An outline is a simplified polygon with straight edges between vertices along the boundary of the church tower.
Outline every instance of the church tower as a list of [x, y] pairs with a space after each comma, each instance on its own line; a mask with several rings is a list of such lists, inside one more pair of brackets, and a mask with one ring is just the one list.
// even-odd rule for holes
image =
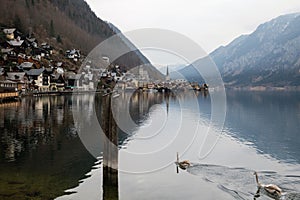
[[167, 65], [166, 77], [166, 81], [170, 81], [169, 70]]

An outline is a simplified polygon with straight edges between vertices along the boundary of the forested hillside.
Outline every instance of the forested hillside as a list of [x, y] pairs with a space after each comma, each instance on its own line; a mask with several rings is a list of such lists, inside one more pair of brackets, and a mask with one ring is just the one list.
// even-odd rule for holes
[[[0, 22], [2, 27], [14, 27], [21, 31], [22, 33], [32, 35], [40, 42], [46, 42], [57, 49], [65, 51], [67, 49], [80, 49], [82, 53], [86, 55], [97, 45], [102, 41], [115, 34], [114, 30], [109, 25], [94, 14], [87, 3], [83, 0], [2, 0], [0, 8]], [[136, 66], [150, 62], [139, 52], [131, 52], [115, 61], [116, 64], [123, 65], [127, 67]], [[126, 45], [122, 39], [119, 41], [125, 45]]]

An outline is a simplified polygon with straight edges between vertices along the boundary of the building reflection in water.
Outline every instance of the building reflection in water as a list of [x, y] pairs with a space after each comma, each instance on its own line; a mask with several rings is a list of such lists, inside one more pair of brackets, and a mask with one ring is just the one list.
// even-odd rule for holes
[[72, 109], [71, 111], [72, 100], [71, 96], [51, 96], [47, 97], [24, 97], [21, 102], [5, 104], [0, 104], [0, 183], [1, 187], [0, 194], [0, 199], [6, 199], [7, 196], [11, 199], [53, 199], [58, 196], [64, 194], [64, 190], [77, 185], [79, 180], [87, 176], [84, 176], [91, 168], [95, 160], [89, 153], [82, 144], [78, 136], [73, 120]]

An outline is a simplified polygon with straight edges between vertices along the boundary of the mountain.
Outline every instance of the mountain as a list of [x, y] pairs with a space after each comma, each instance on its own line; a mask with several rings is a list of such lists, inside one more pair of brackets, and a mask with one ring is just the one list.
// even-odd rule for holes
[[[88, 5], [84, 0], [2, 0], [0, 10], [0, 21], [1, 27], [14, 27], [23, 33], [28, 34], [36, 38], [40, 42], [46, 42], [62, 52], [68, 49], [80, 49], [83, 54], [87, 55], [96, 45], [119, 32], [118, 28], [112, 28], [112, 25], [98, 18]], [[160, 79], [162, 76], [150, 63], [148, 59], [143, 56], [138, 50], [127, 54], [114, 61], [115, 64], [121, 65], [129, 67], [134, 66], [138, 66], [144, 64], [149, 64], [150, 71], [156, 70]], [[120, 39], [120, 45], [126, 45], [123, 39]]]
[[[291, 14], [280, 16], [270, 21], [260, 25], [254, 32], [248, 35], [243, 35], [232, 41], [229, 45], [220, 47], [214, 51], [209, 55], [218, 67], [222, 76], [224, 82], [227, 87], [253, 87], [258, 86], [273, 87], [296, 86], [300, 86], [300, 13], [294, 13], [296, 14]], [[183, 74], [189, 79], [194, 79], [202, 80], [200, 76], [195, 76], [192, 67], [189, 66], [178, 72]], [[197, 61], [200, 66], [205, 60], [205, 58]]]
[[[165, 77], [162, 72], [160, 72], [157, 68], [153, 66], [150, 62], [140, 51], [136, 50], [137, 49], [135, 45], [128, 39], [122, 34], [120, 34], [121, 32], [118, 28], [111, 23], [108, 23], [108, 24], [112, 30], [116, 33], [120, 35], [120, 38], [122, 42], [123, 43], [133, 52], [136, 54], [143, 64], [142, 65], [142, 66], [148, 73], [150, 77], [154, 77], [158, 80], [164, 80], [165, 78]], [[121, 60], [126, 61], [128, 57], [126, 56], [129, 54], [126, 54], [122, 56], [116, 61]], [[131, 72], [135, 74], [139, 74], [139, 70], [136, 68], [132, 68]], [[135, 67], [138, 65], [131, 65]]]

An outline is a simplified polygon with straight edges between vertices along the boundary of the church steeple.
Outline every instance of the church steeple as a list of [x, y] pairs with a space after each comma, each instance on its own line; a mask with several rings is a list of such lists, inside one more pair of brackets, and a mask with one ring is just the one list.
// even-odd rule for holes
[[170, 79], [168, 66], [167, 65], [166, 76], [166, 80], [169, 81]]

